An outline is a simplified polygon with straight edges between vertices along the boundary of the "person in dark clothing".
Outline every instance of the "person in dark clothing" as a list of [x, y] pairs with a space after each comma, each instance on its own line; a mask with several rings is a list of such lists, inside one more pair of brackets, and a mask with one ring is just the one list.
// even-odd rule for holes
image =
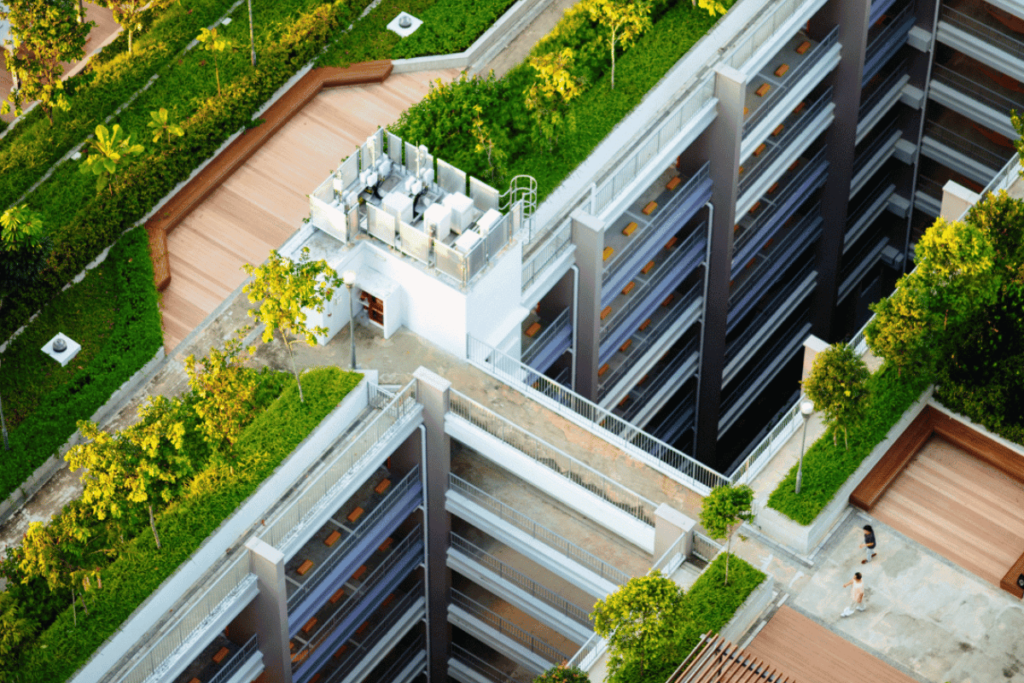
[[860, 548], [865, 548], [865, 553], [866, 557], [862, 560], [862, 564], [865, 564], [871, 561], [877, 554], [874, 550], [876, 546], [876, 542], [873, 530], [871, 525], [866, 525], [863, 527], [864, 535], [864, 543], [860, 544]]

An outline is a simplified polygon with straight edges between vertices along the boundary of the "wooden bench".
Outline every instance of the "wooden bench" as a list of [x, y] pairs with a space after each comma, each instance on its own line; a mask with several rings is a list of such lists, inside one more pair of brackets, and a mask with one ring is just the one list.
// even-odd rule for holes
[[367, 565], [363, 565], [355, 571], [351, 577], [352, 580], [359, 580], [367, 571]]
[[194, 677], [188, 682], [191, 683], [202, 683], [200, 680], [200, 679]]
[[743, 174], [745, 170], [743, 166], [739, 166], [738, 171], [738, 175], [742, 175]]
[[364, 621], [356, 631], [356, 635], [361, 635], [368, 629], [370, 625], [370, 621]]
[[804, 108], [807, 102], [803, 101], [802, 101], [795, 107], [792, 113], [795, 114], [799, 114]]
[[629, 402], [630, 398], [631, 397], [627, 396], [621, 400], [618, 405], [620, 407], [625, 407], [625, 405]]
[[319, 682], [322, 678], [322, 673], [318, 672], [310, 679], [308, 683], [319, 683]]
[[299, 664], [305, 661], [308, 657], [310, 653], [309, 649], [304, 649], [298, 653], [292, 654], [291, 658], [292, 664]]
[[671, 304], [675, 297], [675, 293], [670, 293], [662, 303], [661, 306], [665, 307], [669, 306]]
[[682, 182], [681, 177], [677, 176], [671, 178], [666, 185], [666, 189], [669, 191], [674, 191]]
[[602, 311], [600, 315], [600, 319], [603, 320], [609, 316], [612, 310], [611, 306], [606, 306]]
[[598, 374], [599, 378], [600, 377], [604, 375], [609, 369], [609, 365], [610, 364], [606, 363], [599, 369]]
[[217, 664], [221, 664], [231, 651], [225, 646], [220, 648], [217, 652], [212, 658], [213, 662]]
[[744, 116], [745, 118], [748, 114], [749, 116], [749, 108], [745, 106], [744, 109]]
[[604, 248], [603, 253], [603, 261], [607, 261], [611, 256], [614, 252], [614, 248], [609, 246]]
[[1021, 577], [1024, 576], [1024, 554], [1022, 554], [1011, 567], [1005, 576], [1001, 579], [1000, 586], [1002, 589], [1020, 598], [1024, 599], [1024, 587], [1020, 586]]
[[388, 537], [378, 548], [379, 552], [387, 552], [393, 544], [393, 537]]
[[364, 509], [361, 507], [357, 507], [347, 515], [347, 521], [354, 522], [364, 513]]
[[658, 206], [657, 202], [651, 201], [641, 210], [644, 215], [651, 215]]
[[381, 604], [381, 607], [384, 608], [388, 607], [395, 599], [395, 594], [391, 592], [384, 600]]
[[754, 150], [753, 155], [758, 158], [767, 148], [766, 143], [762, 143]]
[[348, 645], [342, 645], [332, 656], [333, 659], [338, 659], [346, 653], [348, 649]]
[[651, 324], [652, 320], [648, 318], [640, 325], [639, 330], [642, 331], [646, 330], [647, 327]]
[[806, 53], [810, 49], [811, 43], [806, 40], [801, 43], [798, 46], [795, 50], [797, 54], [802, 55]]
[[303, 633], [308, 635], [315, 627], [318, 622], [318, 618], [314, 617], [307, 621], [301, 629]]
[[760, 207], [762, 202], [758, 201], [750, 208], [749, 213], [751, 215], [755, 214]]
[[378, 494], [382, 494], [389, 488], [391, 484], [390, 479], [386, 478], [379, 482], [373, 491]]
[[791, 171], [796, 171], [800, 164], [800, 160], [799, 159], [795, 161], [794, 161], [792, 165], [790, 166], [788, 170]]
[[324, 541], [324, 544], [329, 547], [331, 546], [340, 539], [341, 535], [338, 530], [334, 530]]
[[635, 282], [631, 281], [623, 288], [622, 293], [624, 295], [628, 295], [635, 287]]
[[298, 567], [296, 571], [298, 575], [303, 576], [311, 569], [314, 565], [313, 561], [307, 559]]
[[670, 250], [674, 248], [678, 241], [677, 237], [674, 236], [669, 239], [665, 245], [665, 250]]
[[533, 337], [541, 330], [542, 326], [539, 322], [534, 322], [525, 332], [526, 336]]
[[788, 72], [789, 68], [788, 64], [782, 63], [774, 72], [775, 76], [780, 78], [784, 76]]
[[652, 260], [645, 265], [641, 270], [642, 274], [647, 274], [655, 267], [655, 262]]
[[772, 194], [777, 190], [779, 186], [779, 182], [775, 182], [767, 191], [768, 194]]
[[345, 594], [345, 588], [340, 588], [330, 597], [329, 601], [332, 605], [337, 603]]
[[632, 344], [632, 340], [631, 339], [627, 339], [620, 347], [620, 351], [622, 352], [626, 352], [631, 345]]
[[773, 130], [772, 135], [773, 137], [778, 136], [784, 129], [784, 124], [780, 124]]
[[755, 90], [755, 94], [760, 97], [762, 97], [768, 93], [771, 87], [768, 83], [764, 83]]
[[635, 231], [639, 225], [635, 222], [631, 222], [622, 230], [622, 234], [628, 237], [632, 235]]

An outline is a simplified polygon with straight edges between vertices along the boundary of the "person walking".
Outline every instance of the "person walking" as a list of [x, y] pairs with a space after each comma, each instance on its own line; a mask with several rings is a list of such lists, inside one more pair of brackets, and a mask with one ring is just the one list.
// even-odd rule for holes
[[866, 599], [864, 586], [861, 573], [857, 572], [852, 579], [843, 585], [844, 588], [852, 585], [852, 603], [841, 613], [840, 617], [847, 617], [852, 615], [855, 611], [865, 611], [866, 607]]
[[876, 542], [873, 530], [871, 525], [866, 525], [863, 527], [864, 535], [864, 543], [860, 544], [860, 548], [865, 548], [865, 558], [861, 562], [863, 565], [869, 563], [877, 554], [874, 550], [876, 546]]

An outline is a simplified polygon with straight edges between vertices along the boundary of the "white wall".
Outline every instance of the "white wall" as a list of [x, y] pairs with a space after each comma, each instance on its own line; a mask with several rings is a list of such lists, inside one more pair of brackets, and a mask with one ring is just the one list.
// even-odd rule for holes
[[[491, 262], [482, 276], [474, 283], [467, 297], [466, 310], [466, 331], [475, 338], [497, 348], [509, 337], [513, 330], [518, 334], [519, 327], [530, 311], [521, 306], [522, 286], [522, 244], [517, 242], [508, 246], [501, 254], [499, 259]], [[460, 356], [465, 357], [465, 352]]]

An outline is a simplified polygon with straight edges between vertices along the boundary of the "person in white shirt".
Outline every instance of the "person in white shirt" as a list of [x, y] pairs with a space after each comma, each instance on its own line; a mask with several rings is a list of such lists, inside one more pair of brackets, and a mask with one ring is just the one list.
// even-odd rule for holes
[[847, 617], [852, 615], [855, 611], [865, 611], [866, 603], [864, 585], [861, 574], [857, 572], [852, 579], [843, 585], [844, 588], [852, 585], [852, 604], [841, 613], [840, 617]]

